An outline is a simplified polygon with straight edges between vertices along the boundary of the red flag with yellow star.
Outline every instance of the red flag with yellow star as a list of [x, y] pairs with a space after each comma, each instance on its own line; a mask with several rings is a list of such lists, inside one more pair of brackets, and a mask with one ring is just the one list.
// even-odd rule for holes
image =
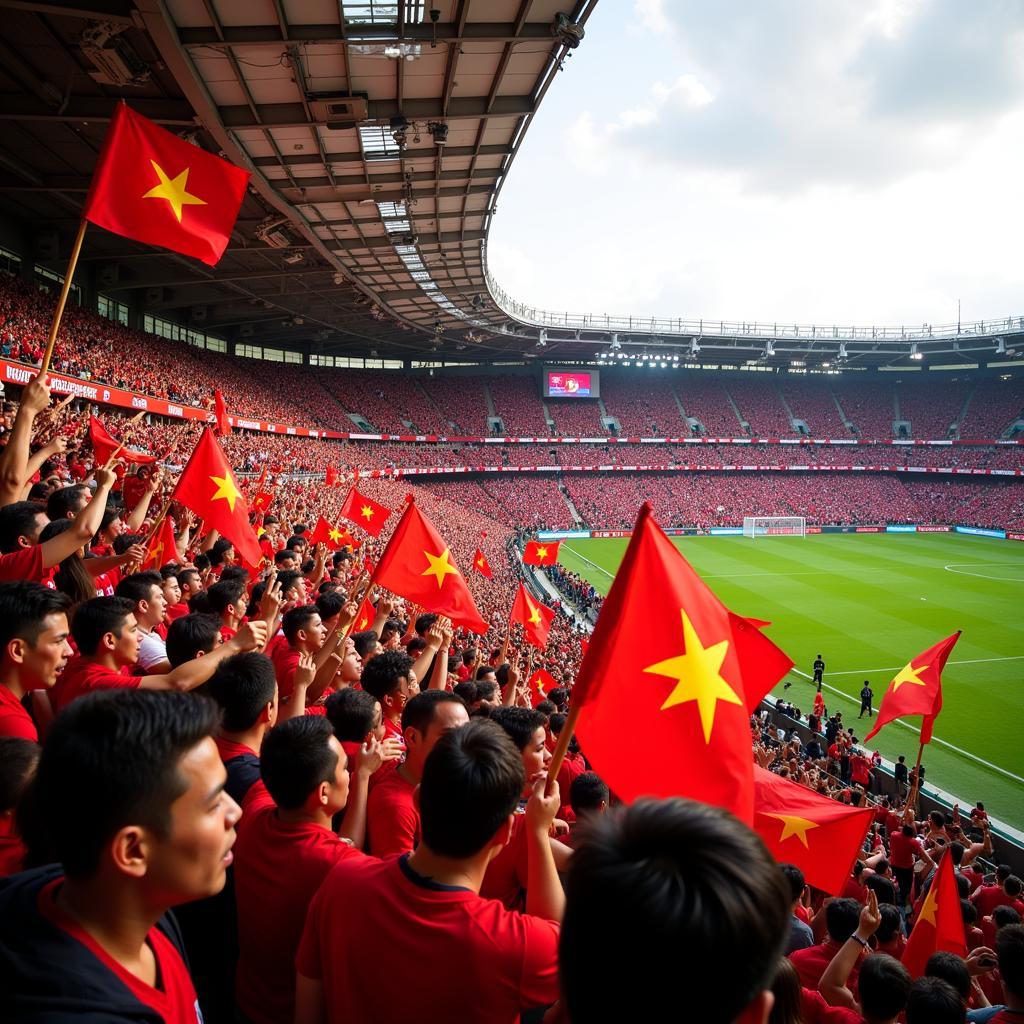
[[480, 615], [466, 581], [452, 559], [449, 547], [419, 508], [410, 500], [373, 573], [371, 581], [420, 606], [423, 610], [447, 616], [455, 624], [483, 634], [489, 628]]
[[343, 545], [345, 535], [348, 531], [343, 532], [326, 521], [323, 516], [319, 516], [315, 527], [310, 536], [312, 544], [322, 543], [330, 550], [335, 551], [340, 549]]
[[156, 456], [141, 453], [125, 447], [107, 431], [102, 422], [94, 416], [90, 416], [89, 425], [89, 438], [94, 450], [94, 460], [97, 465], [104, 465], [116, 451], [117, 457], [128, 463], [145, 464], [154, 464], [157, 460]]
[[353, 634], [369, 630], [376, 617], [376, 609], [367, 596], [363, 601], [357, 613], [355, 621], [352, 630]]
[[374, 537], [378, 537], [392, 511], [361, 493], [352, 485], [341, 510], [343, 516], [360, 526]]
[[958, 631], [912, 659], [896, 676], [890, 683], [882, 699], [874, 726], [865, 738], [865, 743], [876, 735], [883, 726], [894, 720], [907, 715], [924, 715], [919, 740], [923, 744], [931, 741], [934, 721], [942, 707], [941, 673], [950, 654], [962, 632]]
[[902, 963], [913, 978], [922, 977], [929, 957], [937, 951], [950, 952], [965, 958], [967, 950], [960, 900], [952, 859], [948, 847], [943, 854], [928, 891], [922, 903], [915, 923], [902, 956]]
[[683, 796], [728, 808], [749, 825], [753, 819], [754, 794], [749, 716], [764, 695], [794, 663], [758, 629], [723, 606], [653, 519], [649, 502], [642, 507], [623, 560], [601, 610], [573, 692], [573, 704], [580, 708], [577, 730], [582, 749], [598, 773], [620, 798]]
[[142, 570], [160, 570], [166, 563], [178, 561], [178, 557], [176, 539], [172, 522], [168, 516], [164, 516], [159, 528], [149, 543], [145, 560], [142, 565]]
[[554, 677], [545, 669], [539, 668], [532, 673], [527, 682], [532, 706], [535, 707], [545, 698], [547, 693], [558, 685]]
[[84, 218], [119, 235], [150, 245], [161, 246], [214, 265], [220, 260], [236, 221], [250, 175], [246, 171], [182, 139], [131, 110], [124, 102], [117, 104], [97, 162], [83, 212]]
[[206, 426], [178, 482], [173, 498], [190, 509], [203, 519], [206, 527], [216, 529], [223, 536], [232, 542], [237, 552], [248, 565], [257, 566], [263, 558], [255, 531], [249, 521], [248, 507], [226, 458], [211, 430]]
[[482, 551], [478, 548], [475, 553], [473, 562], [475, 570], [488, 579], [492, 579], [492, 571], [486, 558]]
[[547, 646], [548, 637], [555, 612], [530, 596], [521, 582], [510, 613], [510, 625], [517, 623], [523, 626], [525, 639], [534, 646], [542, 650]]
[[267, 492], [259, 490], [252, 500], [252, 510], [263, 513], [268, 509], [273, 497], [273, 492]]
[[802, 870], [808, 884], [834, 895], [839, 895], [850, 875], [853, 864], [872, 820], [872, 809], [851, 807], [815, 793], [798, 784], [755, 765], [754, 770], [755, 801], [753, 826], [778, 862], [794, 864]]
[[557, 563], [560, 542], [545, 542], [534, 540], [527, 543], [523, 556], [523, 563], [531, 565], [551, 565]]

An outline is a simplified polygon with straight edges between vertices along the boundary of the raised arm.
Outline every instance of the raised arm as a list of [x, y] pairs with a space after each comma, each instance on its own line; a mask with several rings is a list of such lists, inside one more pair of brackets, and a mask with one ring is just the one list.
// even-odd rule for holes
[[28, 476], [27, 472], [33, 427], [36, 418], [50, 403], [50, 390], [42, 377], [38, 375], [25, 386], [10, 437], [0, 456], [0, 507], [10, 504], [18, 500]]
[[847, 1007], [859, 1013], [861, 1009], [848, 986], [849, 977], [860, 956], [868, 947], [868, 941], [882, 923], [875, 890], [869, 890], [867, 903], [862, 909], [858, 927], [851, 937], [846, 941], [832, 960], [821, 977], [818, 988], [822, 995], [830, 1005]]

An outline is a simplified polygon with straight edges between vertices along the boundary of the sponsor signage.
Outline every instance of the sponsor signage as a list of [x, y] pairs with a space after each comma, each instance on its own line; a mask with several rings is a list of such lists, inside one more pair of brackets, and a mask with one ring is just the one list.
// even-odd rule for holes
[[951, 532], [951, 527], [947, 525], [919, 525], [917, 528], [917, 532]]
[[742, 527], [711, 527], [709, 530], [710, 535], [714, 536], [729, 535], [742, 535], [743, 531]]
[[1005, 538], [1017, 541], [1024, 541], [1024, 534], [1016, 533], [1007, 533]]
[[885, 532], [890, 533], [912, 533], [917, 532], [917, 525], [887, 525], [885, 528]]
[[978, 536], [1002, 539], [1006, 539], [1006, 532], [1002, 530], [981, 528], [966, 526], [958, 526], [955, 527], [955, 532], [974, 536]]

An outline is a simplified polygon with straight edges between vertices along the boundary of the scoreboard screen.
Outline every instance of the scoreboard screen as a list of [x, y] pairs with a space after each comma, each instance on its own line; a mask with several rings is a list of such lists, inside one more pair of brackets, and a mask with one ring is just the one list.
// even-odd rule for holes
[[544, 378], [544, 398], [595, 398], [599, 396], [599, 376], [597, 371], [584, 372], [551, 368], [546, 368]]

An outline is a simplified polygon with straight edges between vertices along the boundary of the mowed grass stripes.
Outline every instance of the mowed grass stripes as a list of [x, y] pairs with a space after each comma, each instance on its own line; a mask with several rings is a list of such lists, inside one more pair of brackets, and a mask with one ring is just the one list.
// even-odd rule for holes
[[[859, 693], [865, 679], [871, 680], [877, 708], [889, 680], [907, 660], [959, 628], [964, 632], [943, 675], [944, 708], [934, 731], [938, 738], [1018, 777], [1024, 772], [1024, 544], [959, 535], [931, 534], [866, 534], [763, 538], [721, 537], [675, 538], [676, 545], [722, 600], [736, 612], [773, 621], [767, 632], [794, 660], [797, 668], [808, 675], [819, 651], [827, 664], [825, 683], [842, 693], [825, 690], [828, 711], [840, 710], [861, 739], [868, 730], [867, 719], [858, 723]], [[924, 754], [928, 782], [971, 802], [981, 799], [993, 815], [1024, 829], [1024, 785], [935, 742]], [[560, 561], [606, 593], [628, 543], [625, 539], [573, 539], [562, 543]], [[917, 752], [917, 733], [895, 723], [885, 728], [870, 744], [890, 760], [903, 753], [912, 764]], [[787, 696], [806, 713], [812, 705], [814, 689], [808, 680], [793, 674]]]

